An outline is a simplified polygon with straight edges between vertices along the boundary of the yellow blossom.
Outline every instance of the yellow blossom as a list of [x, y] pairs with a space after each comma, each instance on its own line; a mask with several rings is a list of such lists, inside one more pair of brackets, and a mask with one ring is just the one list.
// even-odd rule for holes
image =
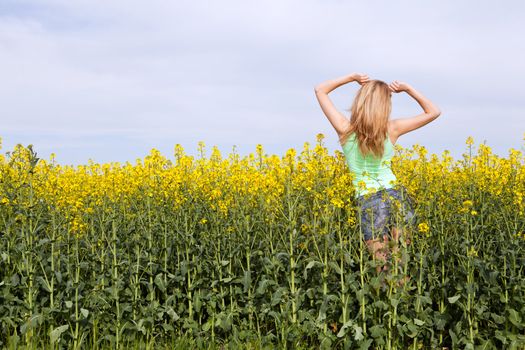
[[425, 222], [418, 224], [418, 228], [419, 232], [425, 233], [429, 232], [430, 227], [429, 226], [426, 222]]
[[333, 198], [331, 201], [331, 202], [334, 206], [339, 208], [343, 208], [344, 204], [344, 203], [341, 199], [337, 198]]
[[475, 249], [472, 245], [467, 253], [467, 256], [473, 256], [477, 257], [478, 255], [478, 253], [476, 249]]
[[463, 202], [463, 206], [468, 207], [473, 205], [473, 201], [470, 200], [466, 200]]

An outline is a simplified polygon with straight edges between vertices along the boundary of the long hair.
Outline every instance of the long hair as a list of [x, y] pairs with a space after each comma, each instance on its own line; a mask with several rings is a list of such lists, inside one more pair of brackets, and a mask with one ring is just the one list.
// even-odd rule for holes
[[349, 126], [339, 140], [340, 144], [344, 145], [351, 134], [355, 132], [360, 151], [364, 155], [371, 153], [379, 158], [383, 158], [384, 149], [388, 128], [388, 123], [392, 108], [391, 97], [392, 94], [387, 84], [380, 80], [372, 80], [362, 85], [357, 92], [350, 109], [347, 109], [351, 114]]

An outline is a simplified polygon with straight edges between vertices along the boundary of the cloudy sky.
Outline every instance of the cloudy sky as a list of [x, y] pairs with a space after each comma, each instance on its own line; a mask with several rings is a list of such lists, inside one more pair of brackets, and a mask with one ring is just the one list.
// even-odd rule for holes
[[[233, 0], [210, 1], [58, 0], [0, 0], [0, 93], [2, 152], [10, 150], [16, 143], [33, 144], [40, 157], [48, 159], [53, 151], [58, 162], [65, 164], [84, 164], [90, 159], [98, 162], [129, 161], [144, 157], [154, 147], [172, 159], [174, 144], [181, 144], [187, 153], [197, 155], [198, 141], [204, 141], [209, 155], [214, 144], [226, 156], [234, 147], [242, 156], [254, 151], [257, 144], [262, 144], [266, 153], [283, 155], [289, 148], [301, 149], [305, 141], [314, 144], [318, 132], [326, 135], [325, 144], [331, 152], [340, 149], [335, 132], [319, 107], [312, 88], [320, 82], [354, 72], [366, 73], [373, 79], [406, 81], [439, 106], [443, 113], [437, 120], [400, 138], [398, 144], [408, 148], [417, 143], [438, 154], [448, 149], [456, 159], [466, 150], [465, 139], [471, 135], [477, 144], [485, 142], [500, 156], [506, 156], [510, 148], [525, 150], [525, 40], [525, 3], [521, 1], [394, 1], [276, 0], [261, 1]], [[406, 94], [394, 94], [392, 118], [409, 117], [420, 113], [420, 106]], [[359, 86], [355, 83], [340, 87], [329, 95], [341, 112], [349, 107]]]

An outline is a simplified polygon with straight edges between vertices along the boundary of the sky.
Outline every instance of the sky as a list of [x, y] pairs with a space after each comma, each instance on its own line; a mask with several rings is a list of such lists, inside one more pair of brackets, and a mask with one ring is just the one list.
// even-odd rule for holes
[[[510, 148], [525, 150], [525, 40], [525, 3], [521, 1], [437, 1], [247, 0], [200, 1], [166, 0], [137, 1], [133, 0], [0, 0], [0, 94], [2, 154], [18, 144], [32, 144], [40, 158], [48, 159], [53, 152], [57, 163], [79, 165], [92, 160], [98, 163], [135, 161], [146, 156], [153, 147], [172, 160], [174, 145], [181, 144], [187, 154], [198, 155], [198, 142], [203, 140], [208, 157], [215, 145], [225, 157], [233, 151], [243, 156], [255, 151], [257, 143], [263, 145], [264, 153], [282, 155], [290, 148], [301, 150], [305, 142], [315, 145], [317, 133], [325, 134], [324, 144], [332, 154], [341, 148], [335, 131], [321, 110], [313, 89], [321, 82], [355, 72], [368, 74], [371, 79], [407, 82], [437, 105], [442, 112], [439, 118], [423, 127], [400, 137], [397, 143], [406, 149], [418, 144], [439, 155], [447, 149], [456, 160], [467, 150], [466, 139], [472, 136], [476, 145], [484, 143], [501, 157], [507, 157]], [[423, 112], [417, 102], [405, 93], [393, 94], [391, 119], [410, 117]], [[331, 92], [329, 96], [340, 111], [350, 118], [347, 111], [359, 87], [358, 83], [348, 83]]]

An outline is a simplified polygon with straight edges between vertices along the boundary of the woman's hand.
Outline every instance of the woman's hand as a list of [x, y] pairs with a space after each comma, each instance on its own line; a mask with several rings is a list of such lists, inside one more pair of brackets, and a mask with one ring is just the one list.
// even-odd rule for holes
[[397, 93], [405, 91], [405, 92], [409, 90], [411, 87], [409, 84], [395, 80], [390, 85], [389, 83], [389, 87], [391, 91]]
[[353, 81], [359, 82], [358, 83], [361, 85], [368, 82], [369, 80], [369, 79], [368, 75], [365, 74], [355, 73], [352, 75]]
[[344, 76], [334, 79], [328, 80], [322, 83], [317, 85], [314, 89], [316, 94], [323, 93], [327, 94], [335, 89], [340, 86], [355, 81], [362, 85], [367, 82], [369, 82], [369, 77], [365, 74], [355, 73], [351, 73]]

